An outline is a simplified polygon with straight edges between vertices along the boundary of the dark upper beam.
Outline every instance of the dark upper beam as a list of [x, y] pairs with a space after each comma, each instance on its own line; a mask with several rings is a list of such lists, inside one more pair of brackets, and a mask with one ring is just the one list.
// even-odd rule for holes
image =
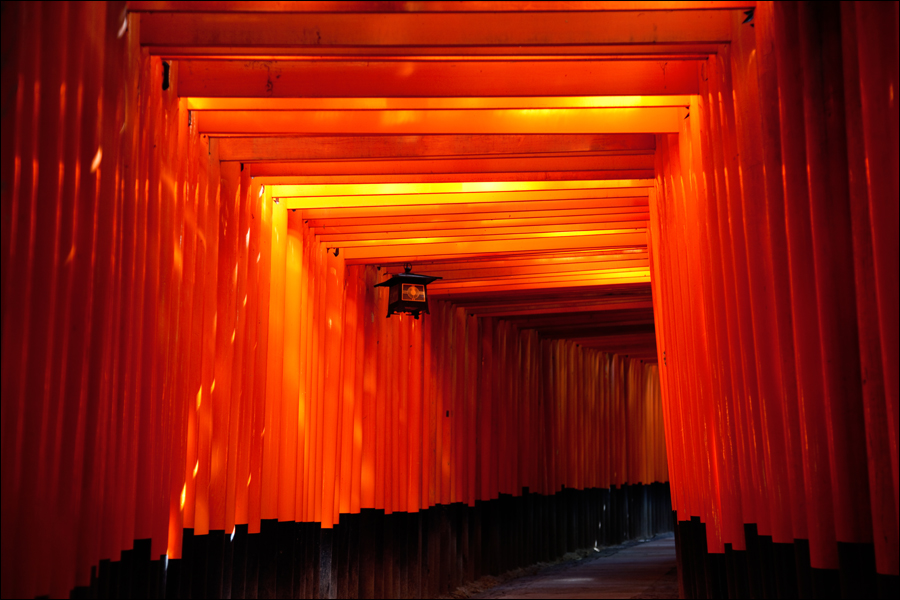
[[590, 12], [599, 11], [703, 10], [744, 9], [756, 7], [756, 2], [751, 0], [725, 1], [682, 1], [675, 3], [664, 3], [656, 1], [606, 1], [558, 0], [522, 1], [518, 0], [405, 2], [363, 1], [275, 1], [259, 0], [252, 2], [223, 0], [181, 1], [140, 0], [130, 2], [128, 7], [131, 12], [237, 12], [244, 13], [265, 12], [284, 13], [411, 13], [555, 11]]
[[497, 46], [610, 45], [681, 43], [726, 43], [730, 41], [732, 11], [706, 10], [670, 11], [650, 11], [539, 12], [433, 13], [146, 13], [141, 15], [141, 44], [150, 46], [265, 47], [367, 47], [442, 46], [459, 48], [463, 53], [466, 46]]

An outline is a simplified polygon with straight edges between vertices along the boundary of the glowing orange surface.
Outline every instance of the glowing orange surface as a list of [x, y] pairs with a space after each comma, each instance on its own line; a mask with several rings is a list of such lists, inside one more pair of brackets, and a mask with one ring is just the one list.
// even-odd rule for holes
[[682, 107], [636, 107], [632, 108], [560, 108], [459, 110], [281, 111], [274, 110], [263, 113], [252, 111], [206, 111], [198, 116], [201, 132], [212, 134], [352, 134], [505, 134], [510, 133], [527, 134], [640, 133], [673, 133], [678, 131], [687, 111]]
[[[652, 186], [652, 182], [645, 180], [600, 180], [588, 182], [512, 182], [505, 186], [503, 182], [447, 184], [420, 184], [426, 193], [416, 193], [417, 187], [403, 187], [404, 193], [389, 193], [378, 194], [379, 189], [389, 190], [391, 187], [359, 187], [355, 189], [369, 194], [315, 196], [310, 194], [315, 193], [312, 186], [272, 186], [272, 194], [289, 208], [317, 209], [322, 208], [376, 207], [381, 206], [395, 207], [420, 205], [469, 204], [561, 200], [602, 197], [603, 193], [609, 190], [629, 189], [634, 190], [646, 189]], [[433, 186], [448, 186], [444, 188], [437, 187], [433, 189], [451, 189], [458, 185], [459, 192], [427, 192]]]
[[334, 110], [390, 110], [469, 109], [524, 109], [547, 108], [604, 108], [627, 107], [684, 107], [689, 105], [690, 97], [685, 95], [645, 96], [585, 96], [579, 97], [563, 96], [551, 97], [545, 96], [523, 97], [448, 97], [426, 98], [417, 97], [333, 98], [239, 98], [217, 97], [187, 97], [188, 107], [192, 110], [204, 111], [247, 110], [263, 111]]

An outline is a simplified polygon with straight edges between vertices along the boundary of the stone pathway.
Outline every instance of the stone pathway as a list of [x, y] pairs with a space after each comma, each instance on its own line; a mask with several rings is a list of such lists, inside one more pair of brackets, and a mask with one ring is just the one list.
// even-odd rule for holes
[[595, 556], [550, 567], [534, 575], [522, 577], [493, 588], [474, 598], [678, 598], [678, 591], [674, 537], [670, 534], [647, 542], [625, 547], [610, 555], [607, 548]]

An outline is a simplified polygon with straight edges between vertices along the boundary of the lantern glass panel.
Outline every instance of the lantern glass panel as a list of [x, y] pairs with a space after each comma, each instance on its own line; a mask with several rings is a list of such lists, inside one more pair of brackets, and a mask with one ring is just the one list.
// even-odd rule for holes
[[402, 286], [402, 298], [404, 301], [421, 302], [426, 302], [426, 291], [424, 285], [403, 283]]

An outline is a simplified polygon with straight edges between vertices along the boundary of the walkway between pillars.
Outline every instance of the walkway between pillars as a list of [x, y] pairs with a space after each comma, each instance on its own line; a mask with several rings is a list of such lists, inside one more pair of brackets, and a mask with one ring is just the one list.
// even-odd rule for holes
[[613, 548], [603, 550], [595, 556], [547, 568], [535, 575], [519, 578], [494, 588], [475, 598], [678, 598], [675, 546], [673, 534], [667, 534], [648, 542], [622, 545], [613, 555], [609, 553]]

